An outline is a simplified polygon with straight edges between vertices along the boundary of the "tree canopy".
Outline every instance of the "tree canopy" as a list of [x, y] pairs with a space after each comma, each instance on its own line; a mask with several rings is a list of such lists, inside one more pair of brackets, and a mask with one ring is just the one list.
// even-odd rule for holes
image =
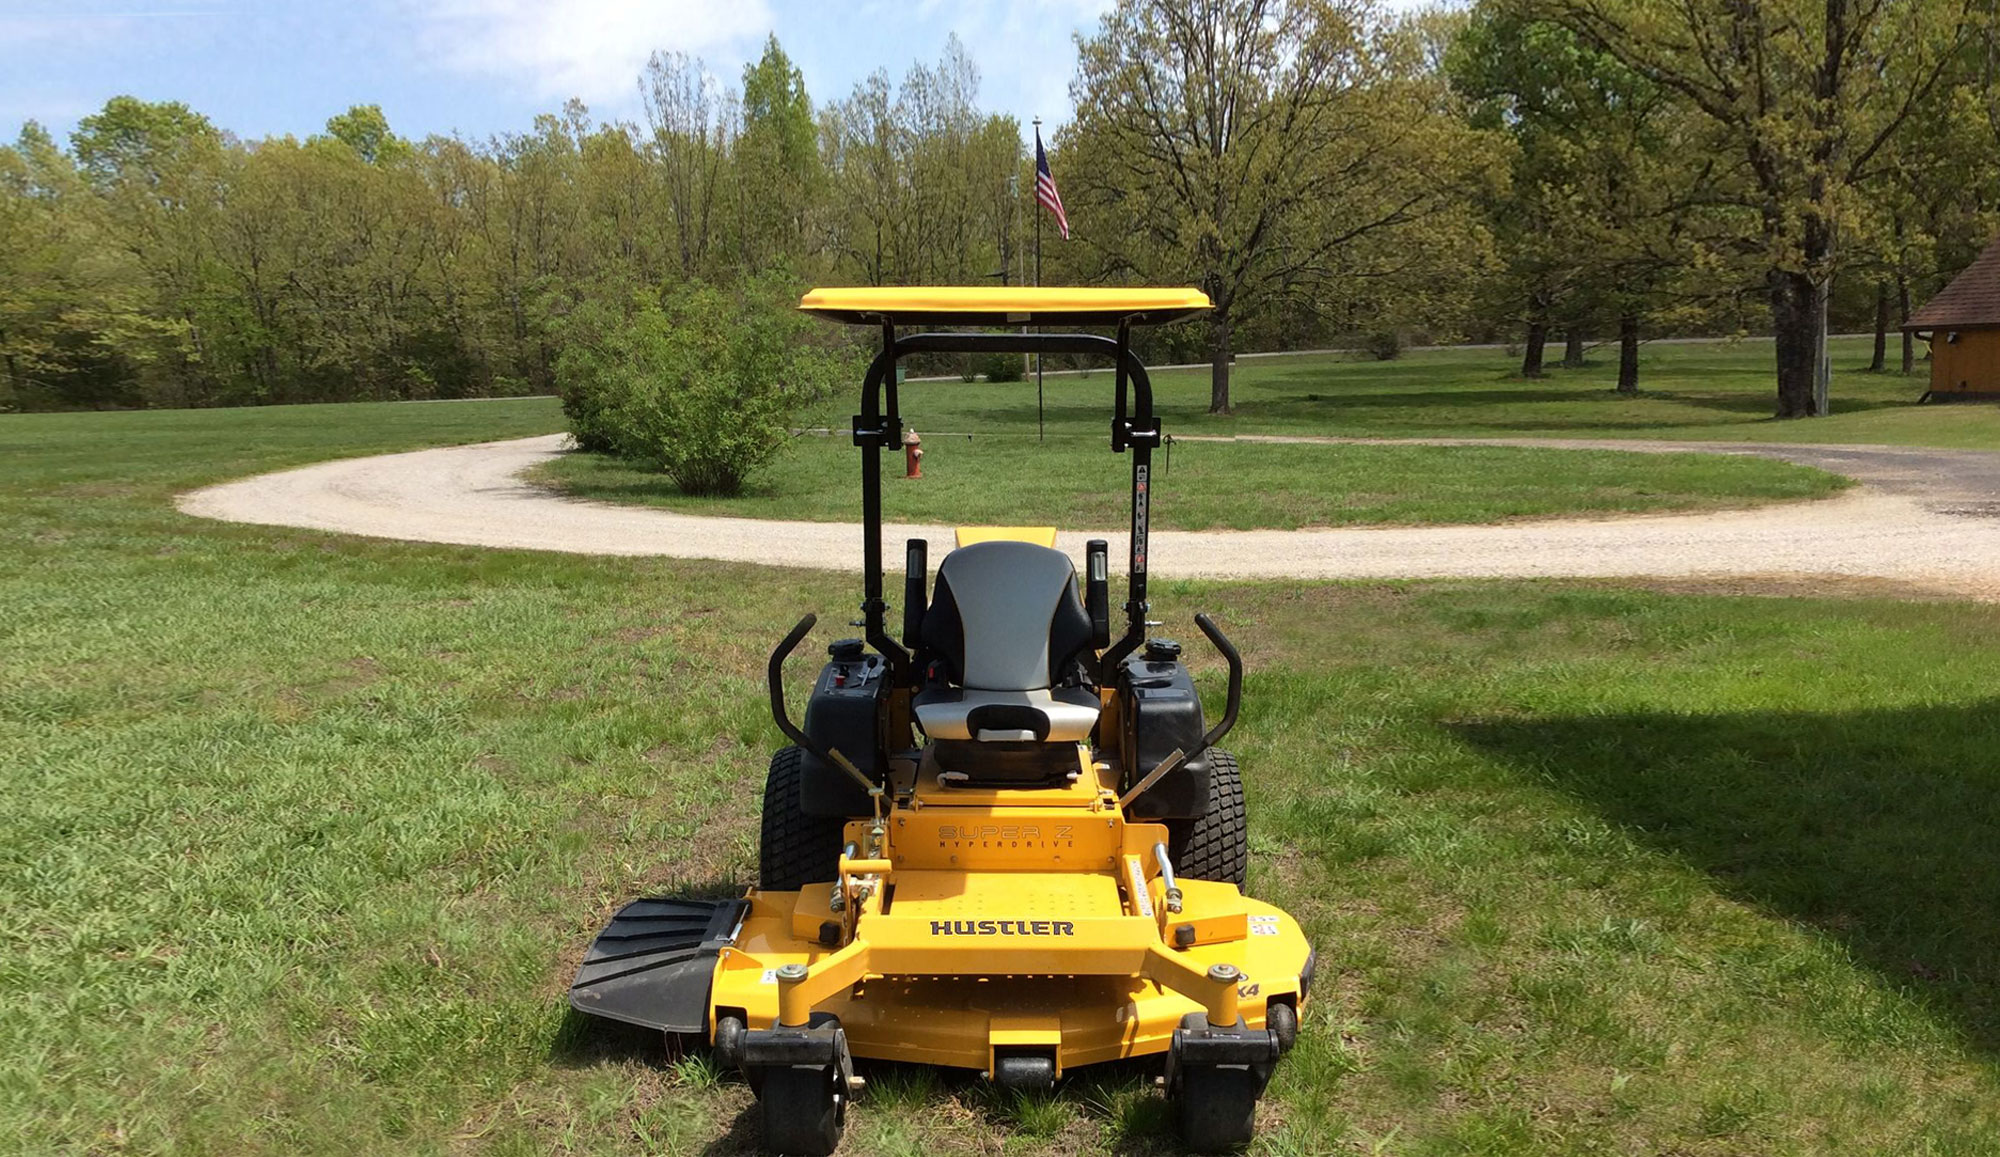
[[62, 142], [31, 122], [0, 153], [0, 409], [204, 405], [546, 393], [583, 317], [633, 317], [635, 303], [777, 275], [793, 284], [1047, 282], [1199, 284], [1216, 303], [1205, 323], [1141, 335], [1154, 352], [1211, 364], [1213, 410], [1230, 409], [1229, 364], [1236, 351], [1347, 343], [1391, 357], [1407, 340], [1520, 339], [1524, 374], [1541, 372], [1543, 340], [1560, 331], [1577, 358], [1587, 333], [1618, 333], [1621, 389], [1637, 389], [1639, 342], [1664, 333], [1773, 333], [1778, 349], [1775, 413], [1811, 417], [1829, 408], [1828, 325], [1889, 327], [1976, 255], [2000, 226], [2000, 48], [1989, 7], [1966, 0], [1479, 0], [1466, 9], [1392, 13], [1371, 0], [1120, 0], [1076, 41], [1072, 119], [1048, 133], [1073, 238], [1047, 230], [1036, 262], [1033, 162], [1019, 122], [982, 105], [980, 61], [954, 38], [935, 59], [879, 69], [845, 93], [815, 95], [775, 37], [730, 83], [691, 56], [655, 52], [639, 79], [641, 115], [605, 121], [574, 100], [488, 140], [398, 134], [378, 105], [355, 104], [307, 136], [241, 140], [184, 103], [115, 96]]

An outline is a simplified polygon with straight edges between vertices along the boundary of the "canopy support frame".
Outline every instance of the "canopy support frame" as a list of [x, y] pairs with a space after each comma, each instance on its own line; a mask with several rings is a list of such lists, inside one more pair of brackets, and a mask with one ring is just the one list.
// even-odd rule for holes
[[1129, 323], [1120, 323], [1116, 339], [1088, 333], [972, 333], [928, 332], [896, 337], [893, 321], [882, 321], [882, 349], [872, 361], [864, 381], [861, 412], [852, 419], [852, 441], [862, 451], [864, 599], [861, 606], [866, 641], [887, 659], [897, 685], [914, 686], [917, 680], [910, 651], [887, 633], [882, 556], [882, 486], [880, 454], [885, 447], [901, 444], [902, 427], [895, 384], [895, 365], [900, 358], [915, 353], [1003, 353], [1068, 354], [1111, 358], [1116, 368], [1116, 391], [1110, 437], [1113, 452], [1131, 451], [1131, 506], [1126, 633], [1103, 655], [1099, 679], [1114, 675], [1118, 664], [1144, 642], [1148, 615], [1147, 583], [1152, 451], [1163, 442], [1147, 369], [1130, 351]]

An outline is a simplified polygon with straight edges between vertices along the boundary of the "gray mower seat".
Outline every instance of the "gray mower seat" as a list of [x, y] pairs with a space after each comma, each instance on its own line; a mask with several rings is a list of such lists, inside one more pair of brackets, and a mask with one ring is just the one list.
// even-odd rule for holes
[[955, 549], [940, 562], [932, 604], [923, 617], [922, 638], [950, 686], [929, 688], [913, 702], [918, 722], [932, 739], [995, 742], [1076, 742], [1087, 738], [1100, 717], [1100, 697], [1087, 687], [1060, 685], [1090, 647], [1090, 623], [1077, 592], [1075, 569], [1067, 555], [1047, 547], [1016, 541], [987, 541]]

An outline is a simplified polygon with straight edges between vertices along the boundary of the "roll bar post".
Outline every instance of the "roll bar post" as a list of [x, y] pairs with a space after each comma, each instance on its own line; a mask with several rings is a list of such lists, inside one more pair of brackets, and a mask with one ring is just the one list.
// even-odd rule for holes
[[[892, 678], [897, 685], [911, 684], [911, 654], [886, 633], [886, 603], [883, 598], [881, 479], [881, 448], [900, 439], [900, 421], [895, 412], [894, 367], [897, 354], [893, 326], [884, 324], [884, 349], [871, 363], [865, 381], [862, 412], [852, 420], [852, 442], [862, 450], [862, 473], [864, 536], [864, 599], [861, 606], [865, 638], [889, 662]], [[879, 389], [885, 377], [890, 383], [890, 415], [881, 415], [878, 406]]]

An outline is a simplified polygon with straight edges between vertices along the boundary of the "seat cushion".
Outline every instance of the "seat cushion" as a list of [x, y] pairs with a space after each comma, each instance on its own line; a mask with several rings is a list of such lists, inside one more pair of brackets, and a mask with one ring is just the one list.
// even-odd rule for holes
[[1006, 691], [928, 689], [914, 703], [916, 716], [925, 733], [934, 739], [1013, 741], [1077, 742], [1087, 739], [1098, 720], [1102, 704], [1098, 695], [1086, 688], [1052, 690]]
[[1090, 621], [1077, 592], [1075, 569], [1067, 554], [1026, 542], [998, 540], [972, 544], [950, 552], [940, 564], [933, 601], [924, 616], [921, 633], [925, 654], [942, 661], [949, 682], [983, 690], [1020, 691], [1043, 689], [1066, 680], [1079, 654], [1087, 652], [1091, 636]]

